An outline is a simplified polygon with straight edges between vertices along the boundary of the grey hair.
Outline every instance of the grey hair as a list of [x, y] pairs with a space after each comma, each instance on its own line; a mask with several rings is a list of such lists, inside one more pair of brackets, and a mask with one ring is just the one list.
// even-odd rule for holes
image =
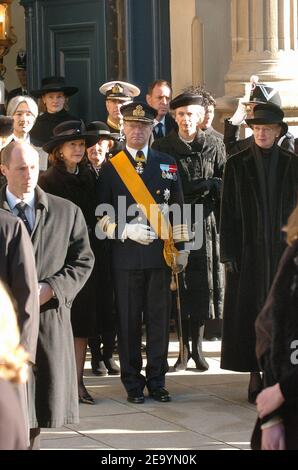
[[18, 107], [21, 103], [26, 102], [30, 111], [35, 118], [37, 118], [38, 114], [38, 107], [36, 103], [31, 97], [27, 96], [23, 96], [19, 95], [19, 96], [14, 97], [8, 102], [6, 115], [7, 114], [9, 116], [13, 116], [15, 112], [16, 112]]

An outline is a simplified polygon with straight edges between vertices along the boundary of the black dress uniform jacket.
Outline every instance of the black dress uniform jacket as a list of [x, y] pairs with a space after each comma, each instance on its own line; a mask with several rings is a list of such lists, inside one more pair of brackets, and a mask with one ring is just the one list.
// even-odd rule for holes
[[39, 325], [39, 299], [34, 256], [29, 236], [25, 226], [19, 218], [0, 209], [0, 279], [9, 289], [16, 303], [18, 324], [20, 331], [22, 345], [30, 355], [30, 361], [34, 364], [36, 351]]
[[[116, 305], [118, 321], [118, 344], [121, 369], [121, 379], [129, 394], [136, 389], [139, 396], [146, 385], [150, 392], [165, 386], [165, 375], [168, 369], [167, 358], [169, 331], [170, 297], [170, 270], [164, 259], [163, 252], [164, 242], [158, 238], [148, 245], [143, 245], [129, 239], [123, 241], [117, 239], [112, 241], [113, 274], [115, 289]], [[178, 203], [181, 207], [183, 200], [182, 193], [176, 165], [174, 160], [167, 155], [149, 149], [145, 168], [141, 177], [156, 202], [161, 205]], [[119, 238], [122, 234], [125, 224], [135, 219], [135, 223], [140, 222], [148, 224], [147, 220], [140, 211], [137, 217], [133, 214], [126, 216], [126, 211], [132, 204], [136, 204], [134, 200], [110, 161], [103, 168], [101, 183], [99, 187], [100, 202], [114, 206]], [[141, 374], [142, 362], [141, 345], [142, 323], [143, 314], [145, 319], [147, 339], [147, 355], [146, 378]], [[119, 195], [124, 197], [124, 212], [122, 215], [118, 201]], [[127, 154], [132, 164], [137, 165], [131, 156]]]
[[[93, 267], [94, 258], [90, 247], [86, 225], [83, 215], [80, 209], [72, 203], [58, 197], [47, 194], [37, 186], [35, 190], [36, 219], [31, 238], [35, 255], [37, 274], [39, 282], [47, 282], [52, 288], [56, 296], [40, 308], [40, 324], [36, 357], [37, 374], [33, 376], [29, 384], [30, 427], [58, 427], [79, 421], [77, 379], [72, 329], [70, 319], [70, 310], [74, 299], [89, 277]], [[10, 211], [6, 198], [6, 186], [0, 192], [0, 207]], [[35, 406], [31, 401], [35, 395]]]
[[229, 158], [226, 164], [224, 178], [221, 211], [220, 238], [221, 256], [221, 262], [237, 262], [239, 272], [226, 272], [226, 290], [225, 295], [221, 368], [239, 371], [258, 371], [258, 365], [255, 352], [255, 334], [254, 323], [256, 318], [263, 306], [267, 296], [281, 256], [286, 246], [284, 240], [282, 229], [295, 206], [297, 201], [298, 179], [298, 157], [275, 145], [269, 158], [274, 158], [276, 164], [272, 181], [268, 185], [269, 191], [273, 191], [268, 206], [266, 191], [266, 185], [260, 169], [260, 156], [255, 149], [257, 147], [254, 143], [251, 147]]
[[[136, 215], [127, 216], [124, 220], [120, 215], [118, 211], [118, 197], [123, 195], [126, 199], [126, 209], [133, 204], [136, 204], [134, 200], [110, 162], [107, 162], [102, 171], [99, 189], [99, 203], [110, 203], [116, 210], [115, 215], [115, 219], [118, 224], [117, 229], [119, 240], [114, 240], [112, 244], [112, 259], [113, 267], [117, 269], [134, 269], [163, 268], [167, 267], [163, 255], [163, 241], [159, 239], [154, 240], [154, 242], [145, 246], [128, 239], [123, 243], [120, 239], [125, 223], [129, 223]], [[183, 203], [180, 180], [176, 170], [177, 180], [162, 177], [162, 165], [174, 165], [176, 168], [176, 162], [168, 155], [149, 149], [146, 163], [142, 179], [158, 205], [166, 203], [170, 205], [175, 203], [181, 206]], [[140, 218], [139, 222], [147, 225], [147, 221], [139, 209], [137, 216]], [[171, 193], [167, 201], [164, 194], [167, 189]], [[135, 166], [135, 160], [126, 152], [133, 165]]]

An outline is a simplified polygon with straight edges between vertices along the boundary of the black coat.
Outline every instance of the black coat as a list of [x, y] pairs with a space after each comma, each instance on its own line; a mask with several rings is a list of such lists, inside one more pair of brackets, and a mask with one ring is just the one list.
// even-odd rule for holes
[[205, 134], [208, 134], [220, 139], [221, 140], [225, 139], [223, 134], [219, 132], [211, 126], [209, 128], [205, 129], [204, 130]]
[[[176, 131], [172, 131], [168, 136], [153, 143], [153, 147], [172, 156], [177, 163], [182, 185], [185, 203], [191, 204], [192, 208], [197, 204], [203, 204], [203, 243], [201, 249], [191, 250], [188, 265], [186, 269], [184, 281], [180, 282], [182, 302], [182, 314], [198, 317], [202, 321], [208, 318], [221, 317], [223, 305], [223, 269], [219, 261], [219, 239], [217, 221], [219, 213], [221, 180], [225, 162], [225, 152], [223, 142], [211, 135], [200, 132], [190, 146], [180, 139]], [[192, 211], [192, 225], [197, 222]]]
[[[59, 427], [66, 424], [77, 423], [79, 419], [78, 404], [77, 377], [74, 350], [73, 336], [70, 318], [70, 310], [74, 299], [89, 277], [93, 267], [94, 258], [90, 246], [85, 221], [80, 209], [69, 201], [47, 194], [38, 187], [35, 191], [36, 219], [31, 238], [35, 255], [37, 274], [39, 282], [47, 282], [52, 288], [56, 296], [41, 307], [40, 316], [40, 324], [36, 357], [36, 372], [29, 383], [29, 398], [35, 397], [35, 407], [29, 399], [30, 423], [31, 428], [40, 427]], [[0, 206], [9, 211], [4, 187], [1, 191], [0, 198]], [[84, 309], [80, 314], [84, 316]]]
[[30, 139], [32, 144], [38, 147], [40, 147], [47, 143], [53, 135], [53, 129], [59, 124], [65, 121], [72, 120], [78, 120], [78, 118], [73, 116], [64, 109], [56, 113], [50, 113], [46, 112], [38, 116], [33, 127], [30, 132]]
[[[150, 245], [144, 245], [128, 239], [123, 242], [120, 239], [112, 240], [112, 262], [115, 269], [129, 269], [167, 268], [163, 255], [163, 241], [159, 239], [155, 239]], [[145, 184], [158, 204], [163, 204], [167, 201], [164, 197], [164, 190], [170, 190], [169, 205], [176, 203], [182, 206], [183, 200], [181, 186], [179, 179], [176, 180], [163, 178], [161, 165], [175, 165], [175, 161], [169, 156], [149, 148], [147, 162], [142, 178]], [[123, 231], [125, 223], [129, 223], [136, 216], [125, 216], [121, 221], [118, 205], [118, 196], [125, 196], [126, 205], [126, 209], [135, 203], [135, 201], [122, 181], [109, 160], [103, 169], [101, 177], [101, 183], [99, 186], [99, 202], [103, 204], [109, 204], [115, 208], [115, 214], [116, 222], [118, 222], [117, 233], [120, 237]], [[139, 210], [139, 222], [147, 224], [147, 220]], [[131, 156], [127, 153], [129, 158], [135, 167], [135, 162]]]
[[[257, 356], [264, 372], [265, 387], [271, 386], [278, 382], [285, 400], [284, 404], [270, 415], [281, 417], [285, 426], [286, 438], [286, 450], [298, 450], [298, 377], [297, 354], [298, 322], [298, 240], [291, 246], [286, 249], [281, 260], [271, 289], [264, 306], [256, 321], [256, 336]], [[258, 419], [252, 439], [252, 447], [260, 450], [260, 421]], [[267, 421], [269, 417], [264, 417], [263, 421]]]
[[[96, 301], [97, 323], [97, 329], [102, 335], [102, 333], [107, 322], [114, 324], [115, 320], [112, 314], [114, 307], [114, 297], [112, 276], [111, 267], [111, 240], [107, 239], [102, 240], [96, 239], [92, 245], [92, 247], [95, 257], [94, 276], [96, 284]], [[106, 164], [106, 162], [104, 162], [97, 172], [89, 162], [88, 167], [93, 179], [97, 195], [101, 184], [101, 177], [102, 171]]]
[[36, 352], [39, 323], [39, 298], [34, 256], [29, 236], [25, 226], [19, 218], [0, 209], [0, 279], [9, 289], [16, 303], [18, 324], [20, 329], [21, 337], [21, 343], [26, 350], [30, 355], [30, 361], [34, 364]]
[[254, 149], [258, 147], [255, 145], [229, 158], [226, 164], [224, 179], [221, 212], [220, 239], [221, 253], [221, 261], [224, 263], [232, 261], [237, 263], [239, 272], [227, 272], [224, 311], [222, 354], [221, 364], [222, 368], [239, 371], [258, 371], [258, 366], [255, 353], [255, 339], [254, 322], [264, 303], [285, 246], [283, 234], [281, 230], [296, 205], [298, 185], [298, 157], [277, 146], [273, 146], [277, 153], [276, 168], [274, 174], [274, 202], [274, 210], [271, 216], [271, 223], [268, 228], [268, 212], [264, 200], [264, 183], [260, 184], [259, 164]]
[[[93, 250], [96, 242], [95, 233], [95, 228], [96, 220], [95, 216], [96, 200], [96, 193], [94, 180], [89, 169], [85, 164], [80, 164], [78, 175], [67, 172], [63, 164], [50, 167], [47, 171], [41, 174], [39, 180], [39, 184], [42, 189], [48, 193], [61, 197], [70, 201], [77, 205], [82, 210], [88, 229], [90, 243]], [[88, 337], [96, 334], [96, 282], [93, 271], [87, 282], [76, 298], [72, 306], [71, 313], [72, 324], [75, 337]], [[84, 310], [84, 316], [81, 315]]]

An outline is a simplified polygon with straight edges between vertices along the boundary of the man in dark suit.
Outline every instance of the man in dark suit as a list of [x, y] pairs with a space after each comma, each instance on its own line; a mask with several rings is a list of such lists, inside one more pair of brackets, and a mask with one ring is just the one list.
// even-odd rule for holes
[[[156, 111], [145, 103], [135, 102], [122, 106], [121, 111], [124, 121], [124, 131], [126, 138], [126, 149], [110, 159], [103, 170], [100, 188], [100, 203], [106, 205], [98, 208], [98, 213], [101, 217], [99, 224], [100, 232], [112, 239], [112, 263], [118, 322], [118, 345], [121, 370], [121, 379], [128, 395], [127, 400], [133, 403], [144, 403], [143, 389], [146, 385], [152, 399], [162, 402], [170, 401], [170, 396], [165, 387], [165, 375], [168, 370], [167, 357], [169, 335], [170, 283], [171, 272], [165, 259], [163, 250], [167, 245], [168, 240], [161, 236], [150, 215], [152, 210], [159, 207], [166, 218], [170, 204], [182, 205], [182, 193], [176, 165], [173, 159], [167, 155], [150, 149], [148, 144]], [[174, 241], [181, 241], [180, 252], [175, 252], [177, 263], [183, 269], [187, 262], [188, 253], [184, 251], [185, 227], [178, 224], [173, 230]], [[141, 346], [142, 320], [143, 313], [146, 327], [147, 346], [146, 351], [147, 355], [146, 378], [141, 374], [142, 364]], [[111, 206], [111, 214], [106, 214], [107, 204]], [[126, 207], [123, 214], [123, 202]], [[116, 214], [113, 219], [112, 212]]]
[[2, 150], [2, 160], [1, 169], [7, 180], [7, 185], [2, 188], [0, 194], [0, 207], [21, 217], [31, 237], [34, 251], [39, 284], [40, 324], [36, 357], [36, 368], [29, 381], [29, 407], [32, 448], [38, 448], [38, 438], [41, 427], [59, 427], [68, 423], [77, 423], [79, 418], [78, 409], [78, 398], [73, 337], [70, 319], [70, 308], [75, 297], [86, 281], [92, 271], [94, 257], [90, 247], [87, 227], [81, 210], [71, 202], [46, 193], [37, 186], [39, 169], [38, 164], [39, 159], [37, 151], [29, 144], [22, 142], [12, 142]]
[[157, 111], [157, 114], [154, 120], [153, 125], [153, 130], [150, 143], [152, 144], [153, 141], [163, 137], [167, 135], [172, 129], [178, 129], [175, 121], [169, 113], [169, 105], [172, 98], [172, 89], [171, 84], [167, 81], [162, 79], [158, 79], [151, 83], [148, 87], [148, 91], [146, 96], [146, 100], [149, 105]]

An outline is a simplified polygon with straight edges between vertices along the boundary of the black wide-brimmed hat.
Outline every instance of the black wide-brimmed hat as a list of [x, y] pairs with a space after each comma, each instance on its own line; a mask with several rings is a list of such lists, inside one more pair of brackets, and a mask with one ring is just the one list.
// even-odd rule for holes
[[288, 125], [283, 121], [284, 117], [284, 113], [282, 109], [274, 104], [270, 103], [264, 103], [262, 104], [258, 104], [254, 107], [253, 112], [253, 117], [245, 120], [248, 126], [256, 125], [277, 124], [281, 125], [282, 129], [281, 135], [287, 134], [288, 129]]
[[198, 93], [182, 92], [184, 93], [180, 94], [173, 99], [170, 103], [170, 109], [174, 110], [175, 109], [186, 106], [191, 105], [199, 105], [204, 107], [204, 99], [202, 95]]
[[13, 133], [13, 128], [14, 120], [13, 118], [8, 116], [0, 115], [0, 137], [7, 137]]
[[73, 120], [69, 121], [65, 121], [56, 126], [53, 130], [53, 136], [47, 143], [43, 145], [43, 149], [48, 153], [50, 153], [57, 147], [68, 141], [80, 140], [84, 140], [87, 148], [92, 146], [96, 144], [98, 140], [98, 135], [93, 135], [87, 134], [85, 126], [82, 121], [76, 121]]
[[123, 117], [123, 121], [137, 121], [152, 124], [154, 120], [157, 115], [157, 111], [146, 103], [139, 101], [133, 101], [135, 102], [128, 103], [121, 106], [120, 111]]
[[31, 91], [30, 94], [31, 95], [38, 98], [47, 93], [52, 92], [62, 92], [67, 96], [71, 96], [78, 92], [78, 88], [76, 87], [67, 86], [65, 82], [65, 78], [61, 76], [52, 76], [50, 77], [46, 77], [42, 79], [42, 84], [40, 89]]
[[106, 123], [105, 123], [101, 121], [93, 121], [86, 125], [86, 133], [89, 135], [96, 135], [98, 138], [98, 140], [103, 138], [108, 140], [113, 139], [114, 141], [114, 137], [111, 134], [110, 130]]

